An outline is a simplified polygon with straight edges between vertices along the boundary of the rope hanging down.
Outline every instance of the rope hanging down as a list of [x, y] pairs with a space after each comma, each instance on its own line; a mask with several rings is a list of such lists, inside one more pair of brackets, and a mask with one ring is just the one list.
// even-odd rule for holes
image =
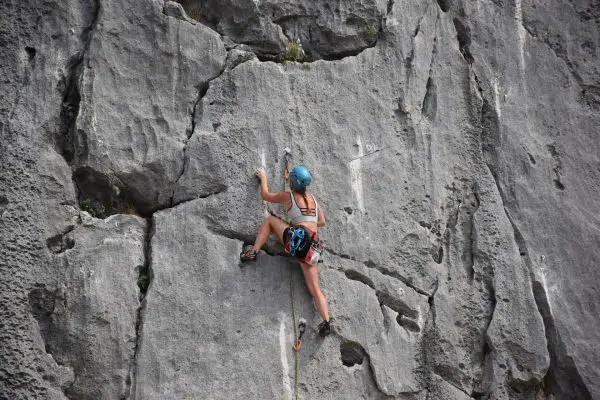
[[[295, 368], [295, 400], [299, 400], [299, 352], [302, 344], [301, 340], [306, 328], [306, 322], [302, 317], [298, 323], [297, 320], [294, 293], [294, 289], [292, 269], [289, 269], [290, 273], [290, 293], [292, 309], [292, 315], [293, 321], [295, 342], [292, 348], [294, 350]], [[289, 164], [291, 156], [291, 152], [289, 148], [284, 148], [284, 170], [283, 174], [284, 186], [284, 191], [289, 192], [289, 182], [288, 178], [289, 172]], [[284, 206], [285, 221], [289, 223], [289, 218], [287, 208]]]

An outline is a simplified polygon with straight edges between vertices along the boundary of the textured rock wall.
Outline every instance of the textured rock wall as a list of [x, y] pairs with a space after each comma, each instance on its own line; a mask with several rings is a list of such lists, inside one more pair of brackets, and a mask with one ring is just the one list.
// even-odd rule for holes
[[[600, 399], [598, 309], [599, 218], [600, 147], [599, 8], [598, 2], [410, 0], [332, 2], [322, 1], [136, 1], [95, 0], [64, 3], [51, 1], [0, 3], [0, 55], [3, 80], [0, 101], [0, 399], [294, 398], [296, 382], [301, 398], [498, 399]], [[316, 177], [313, 188], [327, 213], [328, 226], [322, 232], [328, 251], [318, 270], [336, 322], [333, 336], [318, 339], [314, 328], [319, 321], [296, 264], [270, 246], [255, 265], [239, 268], [237, 258], [243, 244], [252, 241], [263, 213], [252, 171], [261, 164], [267, 168], [272, 189], [282, 189], [282, 148], [291, 147], [295, 162], [308, 165]], [[296, 381], [293, 351], [293, 311], [310, 321]], [[300, 40], [306, 54], [305, 63], [284, 62], [289, 41]]]

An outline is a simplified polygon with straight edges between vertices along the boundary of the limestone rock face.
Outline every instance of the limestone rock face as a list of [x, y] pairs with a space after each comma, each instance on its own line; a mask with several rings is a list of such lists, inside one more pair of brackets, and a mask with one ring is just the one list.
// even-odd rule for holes
[[[93, 0], [66, 3], [48, 0], [0, 3], [0, 57], [3, 75], [0, 98], [0, 399], [249, 399], [390, 399], [600, 399], [599, 277], [600, 144], [599, 18], [595, 1], [566, 2], [430, 0], [354, 1], [135, 1]], [[327, 227], [319, 231], [326, 248], [318, 275], [334, 319], [333, 334], [323, 339], [316, 334], [319, 320], [298, 265], [271, 242], [253, 263], [240, 266], [238, 258], [244, 244], [252, 243], [265, 212], [252, 172], [265, 166], [271, 191], [282, 191], [285, 147], [291, 149], [293, 163], [307, 165], [315, 178], [311, 188], [326, 213]], [[298, 317], [307, 318], [308, 328], [299, 354], [291, 349]], [[290, 41], [301, 42], [307, 62], [284, 62]], [[284, 216], [282, 207], [270, 204], [268, 210]]]
[[[77, 83], [81, 99], [77, 120], [72, 132], [72, 160], [77, 167], [76, 178], [79, 188], [91, 198], [99, 201], [109, 207], [116, 197], [127, 203], [134, 203], [143, 214], [159, 206], [171, 205], [172, 189], [184, 167], [183, 155], [185, 144], [193, 128], [192, 116], [198, 97], [210, 80], [219, 74], [224, 65], [226, 53], [218, 35], [202, 25], [197, 25], [164, 15], [159, 4], [153, 0], [138, 4], [139, 9], [132, 9], [127, 3], [113, 2], [101, 3], [94, 32], [82, 66], [81, 77]], [[162, 104], [172, 104], [166, 110]]]
[[82, 222], [61, 237], [65, 246], [61, 249], [54, 248], [54, 268], [56, 281], [52, 284], [36, 287], [29, 294], [29, 303], [38, 322], [46, 350], [61, 365], [69, 365], [74, 373], [74, 380], [65, 392], [68, 397], [89, 398], [122, 398], [128, 396], [129, 376], [136, 344], [136, 331], [139, 289], [136, 282], [145, 262], [144, 252], [146, 229], [146, 221], [135, 216], [115, 215], [103, 220], [94, 219], [82, 212]]
[[332, 3], [326, 0], [312, 1], [297, 1], [213, 0], [209, 1], [189, 0], [180, 0], [181, 4], [192, 17], [212, 27], [217, 31], [237, 43], [245, 45], [267, 59], [287, 50], [288, 42], [300, 41], [310, 59], [332, 59], [356, 54], [365, 49], [374, 45], [381, 30], [385, 14], [391, 3], [379, 0], [374, 0]]

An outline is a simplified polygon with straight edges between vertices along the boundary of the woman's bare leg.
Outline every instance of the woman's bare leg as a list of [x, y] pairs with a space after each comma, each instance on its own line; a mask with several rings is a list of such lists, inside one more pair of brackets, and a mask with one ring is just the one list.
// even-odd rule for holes
[[271, 232], [275, 233], [279, 241], [283, 244], [283, 232], [288, 225], [282, 220], [272, 215], [268, 215], [264, 220], [259, 229], [255, 242], [253, 246], [253, 250], [258, 251], [262, 248], [262, 246], [266, 243]]
[[309, 291], [315, 302], [317, 310], [321, 316], [325, 321], [329, 321], [328, 304], [326, 299], [318, 284], [318, 269], [316, 265], [312, 265], [306, 264], [301, 262], [300, 264], [304, 274], [306, 284]]

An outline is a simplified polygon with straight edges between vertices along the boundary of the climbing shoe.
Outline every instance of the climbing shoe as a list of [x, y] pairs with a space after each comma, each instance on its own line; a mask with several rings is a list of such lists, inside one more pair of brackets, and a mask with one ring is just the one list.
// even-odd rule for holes
[[240, 255], [240, 261], [243, 262], [256, 261], [258, 252], [251, 248], [250, 249], [243, 251]]
[[331, 332], [331, 319], [328, 321], [322, 321], [318, 326], [318, 332], [320, 336], [328, 336]]

